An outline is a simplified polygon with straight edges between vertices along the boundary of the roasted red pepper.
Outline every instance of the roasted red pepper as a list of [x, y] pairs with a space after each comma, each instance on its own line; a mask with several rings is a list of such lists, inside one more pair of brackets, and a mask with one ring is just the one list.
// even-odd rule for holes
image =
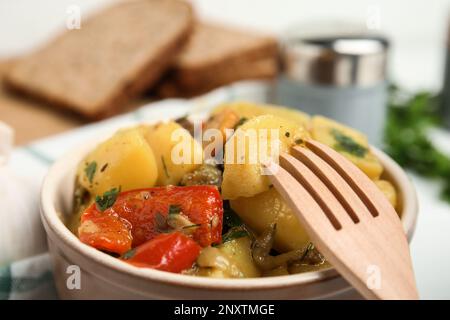
[[154, 238], [162, 232], [166, 232], [171, 230], [162, 230], [161, 220], [167, 219], [169, 211], [174, 211], [188, 218], [195, 226], [192, 236], [201, 246], [205, 247], [214, 243], [220, 243], [221, 239], [223, 208], [219, 192], [215, 186], [189, 186], [181, 187], [169, 186], [129, 191], [119, 194], [113, 205], [102, 212], [94, 202], [81, 216], [81, 225], [79, 229], [79, 237], [81, 241], [102, 250], [122, 254], [132, 247], [135, 247]]
[[178, 273], [191, 267], [200, 253], [201, 248], [194, 240], [180, 232], [174, 232], [166, 234], [161, 234], [149, 241], [133, 249], [125, 254], [122, 259], [133, 265], [140, 267], [146, 267], [169, 272]]

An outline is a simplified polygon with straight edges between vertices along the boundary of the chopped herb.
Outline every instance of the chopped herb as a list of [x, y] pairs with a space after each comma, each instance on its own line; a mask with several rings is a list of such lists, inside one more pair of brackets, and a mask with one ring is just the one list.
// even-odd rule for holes
[[181, 206], [179, 205], [171, 205], [173, 204], [169, 205], [169, 215], [178, 214], [180, 214], [181, 210]]
[[167, 223], [167, 218], [162, 214], [158, 212], [157, 214], [156, 212], [155, 218], [156, 228], [159, 232], [164, 233], [168, 232], [170, 227]]
[[350, 137], [344, 134], [338, 130], [337, 129], [333, 129], [332, 128], [331, 133], [333, 135], [337, 142], [335, 146], [335, 149], [339, 151], [344, 151], [350, 154], [354, 155], [358, 157], [364, 157], [368, 151], [368, 149], [355, 141]]
[[164, 172], [167, 178], [170, 178], [170, 176], [168, 172], [167, 166], [166, 165], [165, 160], [163, 156], [161, 156], [162, 165], [163, 165]]
[[303, 261], [312, 250], [314, 250], [315, 247], [313, 243], [311, 242], [309, 242], [304, 253], [300, 259], [300, 261]]
[[230, 241], [236, 239], [244, 237], [249, 236], [249, 235], [248, 231], [243, 228], [231, 228], [227, 233], [223, 235], [222, 239], [222, 243], [225, 243]]
[[[223, 217], [223, 219], [224, 225], [229, 229], [236, 227], [240, 227], [244, 224], [240, 218], [231, 208], [228, 201], [227, 201], [223, 203], [224, 210]], [[224, 230], [227, 231], [229, 230]]]
[[120, 192], [120, 187], [118, 188], [112, 188], [111, 190], [107, 191], [102, 195], [104, 196], [96, 196], [95, 202], [98, 210], [103, 211], [113, 206], [116, 200], [118, 195]]
[[102, 167], [100, 171], [100, 172], [104, 172], [108, 166], [108, 163], [105, 163]]
[[122, 259], [126, 260], [130, 259], [134, 256], [136, 252], [136, 248], [135, 248], [133, 249], [132, 249], [123, 254]]
[[290, 137], [290, 133], [288, 132], [289, 131], [285, 132], [285, 137], [289, 138]]
[[240, 126], [244, 124], [244, 123], [249, 119], [245, 117], [241, 117], [235, 125], [233, 129], [235, 130]]
[[297, 144], [303, 144], [304, 143], [303, 139], [299, 139], [301, 138], [295, 140], [295, 144], [299, 145]]
[[87, 177], [90, 183], [94, 182], [93, 181], [94, 176], [97, 168], [97, 163], [94, 161], [93, 161], [88, 164], [87, 165], [84, 171], [85, 171]]

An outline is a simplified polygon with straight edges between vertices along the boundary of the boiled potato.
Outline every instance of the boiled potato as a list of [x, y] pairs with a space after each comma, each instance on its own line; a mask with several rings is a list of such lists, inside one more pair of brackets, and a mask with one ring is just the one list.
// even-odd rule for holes
[[267, 160], [269, 156], [276, 152], [272, 152], [272, 142], [279, 141], [278, 148], [279, 153], [284, 152], [289, 152], [291, 146], [302, 143], [303, 140], [309, 136], [308, 132], [301, 126], [296, 123], [289, 120], [270, 115], [264, 115], [250, 119], [238, 128], [234, 134], [227, 142], [225, 146], [225, 152], [224, 169], [222, 186], [222, 195], [224, 199], [235, 199], [239, 197], [249, 197], [265, 191], [269, 189], [270, 182], [267, 176], [263, 174], [263, 169], [261, 166], [261, 161]]
[[83, 160], [79, 165], [77, 170], [78, 184], [90, 192], [92, 196], [100, 195], [113, 188], [119, 188], [123, 191], [139, 188], [145, 188], [154, 186], [158, 176], [158, 170], [154, 153], [144, 138], [139, 127], [119, 131], [109, 139], [102, 143]]
[[361, 133], [355, 130], [330, 119], [320, 116], [313, 116], [311, 123], [311, 132], [312, 138], [333, 148], [338, 151], [357, 166], [368, 176], [372, 179], [378, 179], [383, 171], [383, 167], [377, 158], [370, 152], [367, 138]]
[[280, 252], [285, 252], [304, 247], [309, 243], [309, 238], [295, 215], [287, 205], [274, 187], [269, 190], [249, 198], [240, 198], [230, 201], [231, 208], [237, 213], [244, 223], [257, 233], [260, 233], [267, 229], [272, 223], [277, 223], [277, 229], [275, 235], [274, 247]]
[[262, 274], [254, 263], [251, 251], [251, 241], [249, 237], [241, 237], [227, 242], [216, 247], [210, 247], [204, 248], [197, 259], [197, 264], [200, 268], [196, 271], [197, 275], [222, 278], [241, 278], [258, 277]]
[[398, 207], [397, 206], [397, 194], [396, 190], [392, 184], [388, 181], [384, 180], [377, 180], [373, 182], [377, 185], [377, 186], [385, 195], [394, 208]]
[[310, 116], [307, 114], [298, 110], [288, 108], [280, 106], [270, 105], [260, 104], [262, 105], [246, 102], [235, 102], [223, 104], [214, 109], [212, 113], [213, 116], [223, 112], [227, 109], [234, 112], [236, 114], [241, 118], [245, 118], [250, 119], [257, 116], [269, 114], [277, 116], [281, 118], [288, 119], [302, 125], [307, 126], [310, 120]]
[[192, 171], [201, 165], [203, 153], [201, 145], [192, 137], [188, 131], [175, 122], [172, 121], [167, 123], [161, 123], [148, 127], [145, 131], [145, 139], [153, 150], [155, 156], [158, 172], [157, 185], [161, 186], [168, 185], [177, 185], [185, 174]]

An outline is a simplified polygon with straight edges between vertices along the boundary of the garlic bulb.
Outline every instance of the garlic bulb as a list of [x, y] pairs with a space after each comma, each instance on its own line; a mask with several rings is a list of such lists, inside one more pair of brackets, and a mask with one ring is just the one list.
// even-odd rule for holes
[[6, 264], [30, 256], [46, 251], [45, 233], [40, 219], [39, 210], [39, 187], [27, 178], [17, 176], [8, 166], [7, 162], [12, 146], [12, 130], [7, 126], [0, 122], [0, 203], [2, 207], [0, 211], [0, 265]]

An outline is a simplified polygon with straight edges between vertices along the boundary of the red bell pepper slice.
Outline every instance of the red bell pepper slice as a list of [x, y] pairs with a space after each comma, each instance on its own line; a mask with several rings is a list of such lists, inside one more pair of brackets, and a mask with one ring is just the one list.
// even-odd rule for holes
[[[101, 212], [95, 203], [88, 207], [81, 217], [81, 225], [79, 229], [79, 237], [81, 241], [102, 250], [122, 254], [132, 247], [135, 247], [152, 239], [166, 230], [161, 230], [161, 218], [166, 219], [171, 209], [176, 208], [180, 213], [188, 218], [196, 227], [192, 234], [194, 240], [204, 247], [208, 246], [214, 243], [220, 243], [221, 238], [223, 211], [222, 201], [218, 189], [214, 186], [187, 186], [181, 187], [170, 186], [135, 190], [120, 193], [112, 206]], [[98, 228], [89, 228], [89, 224], [96, 226]]]
[[133, 249], [125, 254], [122, 259], [129, 263], [138, 267], [151, 268], [175, 273], [179, 273], [191, 267], [200, 253], [201, 248], [194, 240], [180, 232], [172, 232], [174, 233], [161, 234], [149, 241]]

